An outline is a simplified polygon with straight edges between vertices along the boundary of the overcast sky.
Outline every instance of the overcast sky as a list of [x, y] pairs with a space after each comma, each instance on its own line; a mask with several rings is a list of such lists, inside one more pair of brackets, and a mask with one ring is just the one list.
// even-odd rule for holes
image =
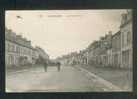
[[40, 10], [31, 10], [27, 11], [23, 10], [24, 11], [18, 10], [14, 11], [10, 10], [11, 11], [6, 11], [6, 16], [5, 20], [6, 24], [5, 24], [8, 29], [12, 29], [16, 34], [20, 34], [27, 38], [27, 39], [32, 41], [32, 45], [35, 46], [35, 45], [39, 46], [45, 50], [50, 56], [50, 58], [55, 58], [58, 56], [69, 53], [73, 51], [77, 51], [81, 50], [85, 48], [91, 43], [94, 41], [92, 40], [97, 40], [102, 36], [103, 36], [111, 30], [114, 33], [118, 31], [120, 26], [121, 14], [126, 12], [126, 10]]

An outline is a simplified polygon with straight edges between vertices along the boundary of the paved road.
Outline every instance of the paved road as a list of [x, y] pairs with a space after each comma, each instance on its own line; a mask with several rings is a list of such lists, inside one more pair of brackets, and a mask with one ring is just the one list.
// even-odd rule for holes
[[42, 67], [26, 70], [20, 72], [8, 74], [6, 76], [6, 92], [84, 92], [105, 91], [113, 91], [113, 88], [108, 88], [108, 86], [105, 86], [98, 78], [98, 77], [92, 75], [88, 75], [87, 73], [82, 71], [82, 70], [75, 68], [71, 66], [62, 66], [60, 72], [58, 72], [56, 67], [49, 67], [47, 72], [44, 72], [44, 70]]

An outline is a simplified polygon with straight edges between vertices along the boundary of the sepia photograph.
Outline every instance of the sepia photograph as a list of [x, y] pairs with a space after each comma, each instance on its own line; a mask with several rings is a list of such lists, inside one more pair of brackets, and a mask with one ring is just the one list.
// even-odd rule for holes
[[80, 10], [6, 10], [5, 13], [5, 81], [5, 89], [7, 93], [18, 92], [132, 92], [133, 90], [133, 41], [132, 18], [132, 9], [100, 9], [102, 10], [90, 9], [84, 10]]

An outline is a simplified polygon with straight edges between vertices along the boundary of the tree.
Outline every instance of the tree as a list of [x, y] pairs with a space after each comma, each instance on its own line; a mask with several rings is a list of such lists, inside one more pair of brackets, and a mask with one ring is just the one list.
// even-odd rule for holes
[[45, 63], [46, 59], [45, 60], [42, 56], [38, 56], [40, 57], [36, 60], [36, 64], [41, 64]]

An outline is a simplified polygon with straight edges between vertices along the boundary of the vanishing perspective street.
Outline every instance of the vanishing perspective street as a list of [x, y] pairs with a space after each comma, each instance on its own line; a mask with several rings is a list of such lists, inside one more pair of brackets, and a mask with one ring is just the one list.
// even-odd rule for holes
[[[16, 92], [54, 92], [82, 92], [99, 91], [119, 91], [120, 88], [117, 88], [117, 87], [113, 85], [109, 85], [109, 82], [105, 81], [101, 78], [97, 76], [94, 76], [94, 74], [90, 74], [81, 69], [75, 68], [77, 67], [67, 66], [61, 66], [61, 70], [58, 72], [56, 67], [49, 67], [47, 72], [45, 72], [43, 68], [32, 68], [32, 69], [15, 72], [16, 73], [7, 74], [6, 84], [7, 92], [9, 92], [13, 90]], [[8, 83], [9, 82], [11, 83]]]
[[6, 91], [11, 93], [14, 92], [122, 92], [129, 92], [133, 91], [133, 46], [132, 13], [132, 9], [115, 9], [109, 10], [105, 9], [103, 10], [34, 10], [36, 11], [28, 10], [22, 10], [24, 11], [16, 10], [10, 10], [5, 12], [5, 63], [6, 75], [5, 79]]

